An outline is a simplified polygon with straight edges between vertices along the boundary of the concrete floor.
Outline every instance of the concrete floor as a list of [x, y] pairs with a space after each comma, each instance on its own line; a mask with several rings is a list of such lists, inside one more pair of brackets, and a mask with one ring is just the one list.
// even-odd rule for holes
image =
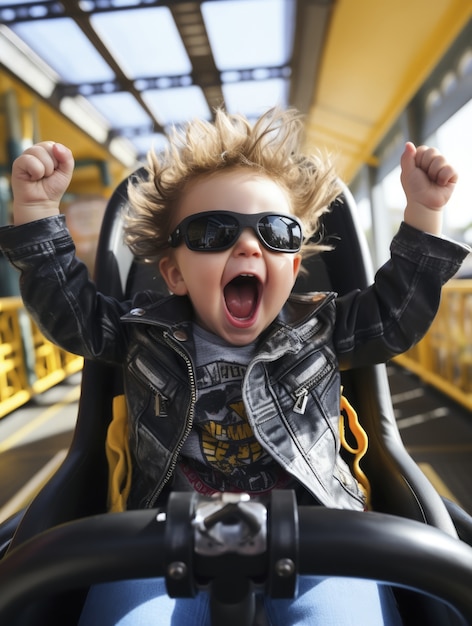
[[420, 466], [439, 492], [443, 495], [458, 502], [468, 513], [472, 514], [472, 492], [469, 478], [472, 473], [472, 416], [471, 412], [434, 389], [422, 383], [417, 377], [396, 366], [389, 366], [389, 380], [397, 422], [404, 444], [411, 455]]
[[37, 397], [32, 401], [0, 420], [0, 523], [17, 510], [25, 506], [54, 472], [63, 460], [71, 441], [76, 420], [81, 377], [81, 372]]

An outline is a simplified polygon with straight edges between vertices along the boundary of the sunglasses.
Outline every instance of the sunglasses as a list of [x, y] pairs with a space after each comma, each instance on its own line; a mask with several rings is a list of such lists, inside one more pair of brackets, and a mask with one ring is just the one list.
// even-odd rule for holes
[[171, 247], [177, 247], [184, 241], [188, 248], [193, 251], [210, 252], [224, 251], [234, 245], [243, 230], [248, 227], [253, 229], [261, 243], [270, 251], [279, 252], [295, 253], [300, 250], [302, 243], [302, 226], [300, 221], [292, 216], [267, 212], [255, 214], [245, 214], [227, 211], [209, 211], [196, 214], [185, 218], [170, 235], [168, 242]]

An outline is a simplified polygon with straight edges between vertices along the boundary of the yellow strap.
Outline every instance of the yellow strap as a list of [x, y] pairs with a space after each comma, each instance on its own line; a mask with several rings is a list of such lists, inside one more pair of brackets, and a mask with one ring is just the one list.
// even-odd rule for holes
[[120, 512], [125, 510], [127, 501], [131, 486], [131, 459], [129, 450], [128, 435], [128, 430], [127, 407], [124, 394], [113, 398], [113, 417], [108, 429], [106, 443], [105, 445], [109, 471], [108, 484], [108, 501], [107, 503], [109, 512]]
[[[353, 472], [366, 497], [367, 504], [367, 508], [370, 508], [371, 496], [371, 488], [370, 483], [366, 475], [360, 467], [360, 463], [367, 451], [368, 447], [368, 438], [367, 434], [360, 423], [356, 412], [345, 396], [341, 394], [340, 434], [341, 444], [348, 452], [354, 455], [353, 466]], [[352, 447], [346, 440], [344, 416], [343, 410], [348, 418], [348, 425], [350, 430], [356, 441], [357, 448]]]

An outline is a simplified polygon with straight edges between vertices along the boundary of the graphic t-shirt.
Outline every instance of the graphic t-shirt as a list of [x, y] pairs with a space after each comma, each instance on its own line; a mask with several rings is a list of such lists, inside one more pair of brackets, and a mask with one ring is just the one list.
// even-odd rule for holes
[[206, 495], [219, 491], [238, 491], [261, 494], [275, 488], [286, 488], [291, 479], [262, 447], [255, 437], [248, 420], [242, 398], [241, 388], [247, 365], [254, 354], [255, 345], [234, 346], [194, 324], [194, 333], [196, 348], [197, 399], [192, 430], [182, 449], [174, 489], [192, 489]]

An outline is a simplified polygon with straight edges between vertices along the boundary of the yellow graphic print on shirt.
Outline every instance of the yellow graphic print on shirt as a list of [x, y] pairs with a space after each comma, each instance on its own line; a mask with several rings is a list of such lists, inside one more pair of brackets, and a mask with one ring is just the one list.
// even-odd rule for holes
[[183, 448], [180, 466], [187, 479], [195, 490], [203, 493], [205, 489], [220, 491], [244, 491], [261, 493], [272, 489], [286, 479], [286, 475], [266, 452], [256, 438], [250, 425], [242, 399], [241, 386], [246, 367], [237, 364], [221, 361], [197, 368], [198, 388], [198, 399], [195, 405], [193, 428]]
[[240, 418], [239, 422], [229, 424], [213, 421], [209, 421], [202, 425], [202, 450], [206, 461], [214, 466], [224, 473], [230, 473], [237, 466], [255, 462], [261, 458], [263, 451], [261, 446], [257, 441], [248, 422], [245, 408], [243, 402], [239, 401], [228, 406], [229, 410]]

